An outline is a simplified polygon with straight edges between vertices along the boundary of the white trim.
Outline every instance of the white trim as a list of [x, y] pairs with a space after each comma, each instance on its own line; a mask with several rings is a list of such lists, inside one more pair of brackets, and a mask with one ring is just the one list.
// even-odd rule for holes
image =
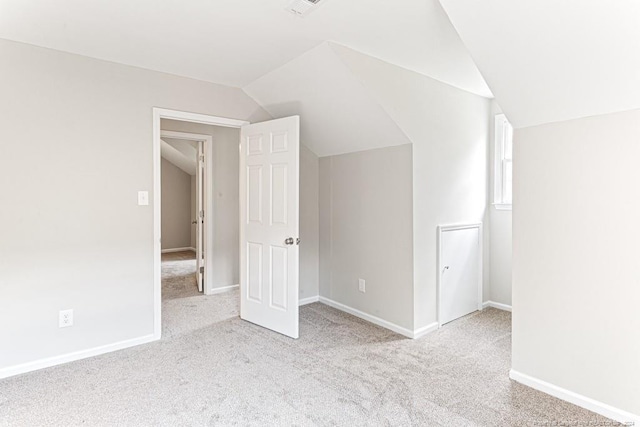
[[505, 311], [512, 312], [512, 306], [507, 304], [499, 303], [492, 301], [485, 301], [483, 304], [482, 308], [484, 309], [490, 307]]
[[512, 204], [498, 203], [493, 203], [494, 208], [497, 210], [511, 211], [512, 209]]
[[433, 323], [417, 329], [413, 332], [413, 339], [417, 339], [429, 334], [433, 332], [438, 330], [440, 326], [437, 322], [433, 322]]
[[250, 122], [242, 120], [221, 117], [196, 113], [154, 107], [153, 111], [158, 114], [161, 118], [177, 120], [225, 127], [239, 128], [250, 123]]
[[236, 285], [233, 285], [211, 289], [209, 293], [206, 294], [208, 295], [213, 295], [223, 293], [225, 293], [236, 289], [239, 288], [239, 284], [234, 284]]
[[367, 321], [412, 339], [415, 339], [423, 336], [438, 329], [437, 323], [431, 324], [413, 331], [372, 315], [366, 313], [325, 297], [319, 296], [319, 302]]
[[321, 301], [319, 296], [313, 296], [311, 297], [304, 298], [299, 300], [299, 306], [301, 306], [317, 302]]
[[637, 426], [640, 422], [640, 415], [636, 415], [596, 400], [557, 386], [511, 369], [509, 375], [512, 380], [537, 390], [591, 411], [621, 423], [635, 422]]
[[212, 140], [212, 135], [190, 133], [178, 131], [173, 131], [161, 129], [161, 137], [164, 138], [178, 139], [183, 140], [194, 141], [196, 142], [201, 141]]
[[442, 326], [441, 317], [441, 294], [442, 296], [441, 288], [443, 267], [442, 264], [442, 233], [452, 231], [476, 228], [478, 229], [478, 264], [479, 272], [477, 296], [477, 310], [482, 310], [483, 306], [483, 248], [483, 223], [478, 223], [442, 225], [437, 227], [437, 284], [437, 322], [440, 328]]
[[191, 251], [195, 252], [196, 250], [195, 248], [191, 247], [183, 247], [179, 248], [162, 249], [161, 252], [162, 253], [171, 253], [187, 251]]
[[21, 364], [0, 369], [0, 379], [9, 377], [46, 368], [71, 362], [108, 353], [143, 344], [158, 340], [153, 333], [145, 336], [101, 346], [47, 358]]
[[[217, 126], [239, 128], [250, 123], [246, 121], [160, 108], [154, 107], [152, 110], [153, 122], [153, 196], [154, 226], [154, 291], [153, 299], [154, 305], [154, 337], [160, 340], [162, 331], [161, 314], [162, 305], [161, 296], [161, 173], [161, 119], [172, 119]], [[214, 240], [213, 231], [213, 223], [211, 223], [211, 231], [207, 233], [207, 247], [212, 248]], [[211, 167], [207, 168], [207, 182], [213, 182], [213, 163], [209, 162]], [[209, 212], [213, 212], [213, 191], [208, 199], [206, 208]], [[205, 269], [213, 270], [209, 263], [211, 259], [207, 257]], [[214, 215], [206, 215], [205, 220], [212, 219]], [[213, 150], [208, 150], [210, 155]], [[212, 254], [213, 250], [208, 252]]]

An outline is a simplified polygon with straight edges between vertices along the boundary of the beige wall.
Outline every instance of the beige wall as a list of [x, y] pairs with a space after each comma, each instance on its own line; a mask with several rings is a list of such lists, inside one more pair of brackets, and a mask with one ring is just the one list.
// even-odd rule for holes
[[332, 46], [341, 58], [369, 90], [374, 100], [381, 105], [413, 146], [413, 244], [414, 286], [413, 307], [405, 307], [405, 312], [414, 311], [413, 330], [434, 325], [437, 313], [436, 228], [440, 225], [484, 222], [484, 298], [489, 298], [489, 239], [487, 161], [488, 151], [490, 104], [489, 100], [434, 79], [343, 47]]
[[301, 144], [300, 151], [300, 238], [300, 261], [299, 273], [300, 281], [299, 298], [301, 299], [319, 296], [319, 158], [305, 146]]
[[638, 313], [640, 298], [640, 221], [640, 198], [637, 193], [640, 180], [640, 110], [636, 110], [515, 130], [514, 149], [513, 277], [513, 370], [617, 408], [640, 415], [640, 317]]
[[[413, 331], [413, 303], [412, 146], [408, 144], [400, 146], [320, 158], [320, 246], [321, 274], [320, 295]], [[360, 278], [366, 280], [366, 294], [358, 291], [358, 282]]]
[[[190, 217], [191, 221], [196, 220], [197, 216], [197, 178], [194, 174], [194, 176], [190, 176], [190, 192], [191, 190]], [[197, 242], [196, 238], [197, 234], [196, 226], [193, 223], [190, 230], [190, 245], [192, 248], [196, 248]]]
[[165, 159], [163, 158], [161, 164], [161, 184], [162, 188], [161, 207], [161, 214], [162, 249], [169, 249], [191, 247], [191, 176]]
[[[153, 215], [152, 106], [255, 121], [269, 119], [268, 115], [241, 90], [12, 42], [0, 40], [0, 92], [5, 102], [0, 102], [0, 126], [4, 139], [16, 143], [0, 145], [0, 192], [2, 199], [0, 213], [0, 322], [0, 341], [5, 351], [0, 351], [0, 376], [6, 367], [148, 336], [153, 333]], [[58, 312], [62, 309], [74, 309], [74, 327], [58, 329]], [[150, 191], [150, 206], [137, 206], [138, 190]]]

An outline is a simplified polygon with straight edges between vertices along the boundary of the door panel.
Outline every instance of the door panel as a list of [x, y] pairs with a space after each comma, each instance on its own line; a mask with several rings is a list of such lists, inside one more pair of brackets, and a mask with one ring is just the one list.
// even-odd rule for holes
[[299, 248], [296, 243], [299, 231], [299, 117], [295, 116], [276, 120], [244, 126], [241, 130], [240, 178], [241, 222], [240, 227], [241, 241], [241, 318], [294, 338], [298, 338]]
[[480, 228], [475, 226], [467, 228], [442, 229], [440, 236], [440, 314], [440, 324], [444, 324], [478, 310], [481, 306], [479, 289], [481, 277], [480, 242]]

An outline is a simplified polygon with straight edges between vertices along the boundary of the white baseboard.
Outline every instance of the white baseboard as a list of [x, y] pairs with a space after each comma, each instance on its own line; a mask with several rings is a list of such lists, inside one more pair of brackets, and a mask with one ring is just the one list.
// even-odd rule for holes
[[310, 297], [304, 298], [299, 300], [299, 306], [301, 306], [317, 302], [319, 302], [320, 298], [319, 296], [312, 296], [314, 297]]
[[499, 303], [492, 301], [487, 301], [483, 303], [483, 309], [486, 308], [490, 307], [505, 311], [512, 312], [512, 306], [510, 305]]
[[239, 284], [235, 284], [237, 285], [233, 285], [222, 287], [212, 289], [210, 293], [206, 294], [209, 295], [213, 295], [228, 292], [233, 290], [239, 288]]
[[325, 297], [320, 296], [318, 300], [322, 303], [377, 325], [395, 332], [411, 339], [415, 339], [423, 336], [438, 329], [438, 324], [434, 323], [418, 329], [414, 331], [400, 326], [380, 318], [366, 313]]
[[638, 425], [640, 424], [640, 415], [636, 415], [619, 409], [609, 405], [560, 387], [519, 372], [512, 369], [510, 372], [510, 378], [515, 381], [547, 394], [581, 407], [621, 423], [634, 422]]
[[92, 348], [38, 360], [22, 364], [7, 367], [0, 369], [0, 379], [9, 377], [63, 364], [116, 351], [135, 346], [148, 343], [159, 339], [153, 334], [145, 336]]
[[413, 339], [417, 339], [422, 337], [430, 333], [438, 330], [439, 326], [438, 322], [434, 322], [421, 328], [416, 329], [413, 333]]
[[170, 253], [187, 251], [191, 251], [196, 252], [196, 249], [191, 247], [183, 247], [181, 248], [177, 248], [163, 249], [162, 248], [161, 253]]

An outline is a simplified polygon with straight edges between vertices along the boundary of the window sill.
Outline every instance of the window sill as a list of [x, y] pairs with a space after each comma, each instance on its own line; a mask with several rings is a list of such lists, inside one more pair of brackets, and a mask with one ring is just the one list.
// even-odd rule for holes
[[496, 210], [500, 210], [511, 211], [512, 209], [512, 204], [497, 203], [493, 203], [493, 205]]

